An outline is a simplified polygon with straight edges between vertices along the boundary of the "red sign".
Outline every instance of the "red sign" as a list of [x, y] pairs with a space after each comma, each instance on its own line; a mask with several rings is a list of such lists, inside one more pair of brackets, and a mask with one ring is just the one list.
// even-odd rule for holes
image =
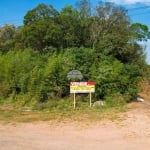
[[86, 86], [91, 85], [95, 85], [95, 82], [70, 82], [70, 86], [83, 86], [88, 85]]
[[95, 91], [95, 82], [70, 82], [70, 93], [94, 93]]

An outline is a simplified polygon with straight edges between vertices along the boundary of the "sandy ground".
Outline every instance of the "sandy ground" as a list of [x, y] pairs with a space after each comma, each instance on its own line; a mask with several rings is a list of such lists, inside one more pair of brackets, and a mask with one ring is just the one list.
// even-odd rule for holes
[[150, 105], [147, 105], [147, 102], [145, 103], [130, 104], [136, 106], [136, 109], [131, 109], [126, 115], [124, 120], [111, 122], [112, 121], [102, 121], [98, 123], [88, 125], [73, 123], [68, 123], [52, 124], [48, 122], [33, 123], [15, 124], [0, 124], [0, 150], [60, 150], [111, 150], [150, 150]]
[[100, 121], [102, 122], [86, 125], [83, 123], [78, 124], [76, 123], [66, 123], [52, 124], [48, 122], [16, 124], [0, 124], [0, 150], [150, 150], [150, 101], [146, 99], [146, 101], [142, 103], [138, 102], [129, 104], [130, 109], [125, 115], [123, 120], [109, 121]]

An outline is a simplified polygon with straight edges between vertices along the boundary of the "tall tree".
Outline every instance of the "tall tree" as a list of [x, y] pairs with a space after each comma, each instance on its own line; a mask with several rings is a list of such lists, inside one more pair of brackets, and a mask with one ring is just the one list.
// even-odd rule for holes
[[30, 47], [37, 50], [42, 51], [45, 47], [52, 46], [58, 46], [58, 43], [60, 40], [58, 36], [60, 30], [58, 26], [57, 27], [56, 19], [59, 14], [51, 5], [39, 4], [37, 7], [27, 12], [27, 13], [24, 18], [24, 23], [23, 36], [24, 42], [26, 47]]
[[92, 14], [92, 7], [90, 1], [91, 0], [81, 0], [76, 3], [77, 10], [78, 10], [80, 14], [80, 18], [85, 19], [90, 18]]
[[60, 13], [60, 15], [58, 19], [59, 19], [59, 24], [61, 28], [63, 39], [62, 43], [63, 47], [73, 47], [80, 46], [80, 24], [79, 15], [78, 11], [71, 6], [67, 6], [65, 7], [64, 7]]
[[38, 21], [42, 19], [47, 19], [52, 18], [52, 19], [56, 17], [59, 13], [58, 12], [56, 9], [54, 9], [52, 5], [40, 4], [35, 8], [33, 9], [28, 11], [24, 18], [24, 25], [29, 25], [33, 23], [34, 22]]
[[131, 26], [131, 30], [133, 31], [134, 35], [134, 39], [141, 41], [147, 41], [148, 38], [149, 40], [150, 36], [150, 32], [148, 26], [145, 25], [140, 23], [133, 23]]
[[80, 33], [81, 45], [85, 47], [89, 47], [91, 45], [90, 38], [90, 28], [89, 28], [92, 21], [91, 16], [92, 18], [92, 6], [90, 2], [90, 0], [79, 0], [78, 2], [77, 0], [76, 7], [79, 14], [80, 24]]
[[130, 20], [126, 13], [126, 12], [123, 8], [111, 3], [106, 3], [100, 2], [98, 6], [96, 8], [95, 16], [93, 17], [93, 21], [91, 25], [91, 39], [93, 47], [94, 48], [95, 48], [99, 56], [100, 55], [102, 54], [107, 55], [111, 55], [115, 57], [122, 62], [125, 63], [129, 62], [133, 56], [134, 52], [139, 53], [135, 50], [134, 43], [132, 43], [130, 39], [133, 37], [134, 32], [130, 29], [131, 24]]
[[16, 28], [13, 38], [14, 48], [14, 50], [23, 50], [25, 48], [23, 40], [23, 26], [20, 26]]
[[13, 25], [6, 25], [0, 28], [0, 51], [5, 52], [6, 52], [13, 49], [14, 47], [13, 42], [13, 38], [15, 31], [15, 26]]

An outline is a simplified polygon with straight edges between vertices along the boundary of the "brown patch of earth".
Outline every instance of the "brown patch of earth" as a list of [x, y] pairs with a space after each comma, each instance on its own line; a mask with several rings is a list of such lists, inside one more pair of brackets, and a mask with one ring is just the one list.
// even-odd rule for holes
[[[31, 123], [9, 124], [0, 124], [0, 149], [3, 150], [63, 150], [111, 150], [150, 150], [150, 100], [149, 93], [144, 96], [145, 100], [144, 102], [133, 102], [128, 105], [129, 109], [130, 110], [123, 115], [123, 120], [109, 121], [104, 120], [99, 122], [86, 125], [82, 121], [80, 124], [73, 122], [58, 123], [44, 122]], [[140, 94], [145, 94], [144, 92]]]

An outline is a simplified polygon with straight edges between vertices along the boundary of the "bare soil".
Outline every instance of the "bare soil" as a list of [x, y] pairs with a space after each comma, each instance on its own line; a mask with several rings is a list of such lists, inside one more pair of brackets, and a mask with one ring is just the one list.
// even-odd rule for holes
[[129, 111], [124, 114], [121, 120], [117, 120], [113, 121], [103, 120], [99, 122], [88, 124], [84, 124], [84, 122], [79, 123], [75, 122], [56, 123], [48, 122], [24, 123], [12, 123], [8, 124], [0, 123], [0, 150], [60, 150], [118, 150], [150, 150], [150, 89], [148, 85], [144, 93], [140, 93], [140, 95], [145, 98], [145, 102], [135, 102], [128, 104]]

